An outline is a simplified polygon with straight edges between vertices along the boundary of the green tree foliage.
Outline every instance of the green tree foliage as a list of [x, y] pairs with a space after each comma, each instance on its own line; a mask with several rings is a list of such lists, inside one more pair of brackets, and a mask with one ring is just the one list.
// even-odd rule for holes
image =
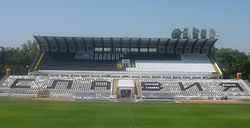
[[248, 57], [246, 67], [246, 72], [248, 73], [248, 77], [247, 75], [249, 81], [250, 79], [250, 53], [248, 53]]
[[206, 29], [202, 29], [200, 34], [201, 38], [202, 39], [206, 39], [207, 30]]
[[193, 39], [198, 39], [199, 35], [199, 29], [195, 28], [193, 28], [192, 35]]
[[21, 48], [19, 48], [3, 47], [0, 52], [0, 73], [2, 76], [7, 68], [11, 68], [12, 70], [12, 74], [23, 74], [27, 73], [27, 65], [30, 66], [33, 61], [34, 58], [38, 51], [38, 44], [36, 41], [30, 42], [32, 41], [27, 41], [26, 43], [21, 46]]
[[249, 68], [250, 60], [249, 55], [247, 56], [244, 52], [240, 52], [237, 50], [233, 50], [229, 48], [225, 49], [226, 48], [222, 48], [220, 49], [216, 49], [215, 52], [215, 56], [217, 61], [220, 66], [220, 67], [224, 72], [224, 77], [227, 78], [235, 78], [237, 73], [240, 72], [242, 73], [242, 77], [246, 79], [248, 78], [249, 80], [249, 75], [250, 73]]
[[212, 39], [215, 39], [215, 36], [216, 34], [213, 28], [212, 27], [209, 31], [210, 37], [208, 38]]
[[188, 39], [189, 37], [188, 28], [184, 28], [183, 33], [182, 35], [183, 39]]
[[182, 31], [178, 28], [177, 28], [173, 30], [171, 34], [172, 38], [177, 39], [181, 38]]

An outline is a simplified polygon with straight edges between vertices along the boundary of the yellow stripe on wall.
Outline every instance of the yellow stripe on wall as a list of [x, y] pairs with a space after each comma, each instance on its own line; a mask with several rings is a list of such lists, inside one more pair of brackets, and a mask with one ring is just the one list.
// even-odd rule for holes
[[116, 95], [118, 86], [118, 83], [119, 79], [113, 79], [113, 86], [112, 91], [112, 95]]
[[218, 68], [215, 64], [216, 63], [212, 63], [213, 67], [217, 73], [217, 74], [221, 75], [221, 74]]
[[123, 62], [119, 61], [117, 63], [117, 68], [121, 69], [122, 67], [122, 63]]
[[36, 71], [44, 55], [44, 52], [42, 52], [35, 66], [34, 71]]
[[222, 75], [219, 70], [212, 58], [210, 56], [208, 57], [214, 69], [218, 75]]

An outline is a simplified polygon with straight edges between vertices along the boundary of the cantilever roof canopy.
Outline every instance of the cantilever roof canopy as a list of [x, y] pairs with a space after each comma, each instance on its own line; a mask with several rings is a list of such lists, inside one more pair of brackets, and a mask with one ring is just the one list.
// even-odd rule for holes
[[139, 38], [117, 37], [73, 37], [53, 36], [33, 36], [38, 41], [41, 52], [72, 52], [72, 53], [80, 51], [85, 52], [90, 52], [88, 51], [97, 52], [95, 51], [102, 52], [122, 52], [126, 50], [126, 52], [155, 52], [161, 54], [173, 54], [196, 53], [210, 53], [211, 49], [213, 48], [215, 43], [218, 39], [183, 39], [161, 38]]

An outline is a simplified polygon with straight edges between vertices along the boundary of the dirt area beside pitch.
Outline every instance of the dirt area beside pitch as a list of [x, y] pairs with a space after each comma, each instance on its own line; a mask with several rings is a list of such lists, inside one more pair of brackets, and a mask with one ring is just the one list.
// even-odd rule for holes
[[176, 100], [177, 103], [198, 103], [205, 104], [203, 103], [208, 104], [250, 104], [250, 102], [248, 101], [233, 100]]
[[33, 101], [72, 101], [72, 99], [68, 98], [32, 98]]

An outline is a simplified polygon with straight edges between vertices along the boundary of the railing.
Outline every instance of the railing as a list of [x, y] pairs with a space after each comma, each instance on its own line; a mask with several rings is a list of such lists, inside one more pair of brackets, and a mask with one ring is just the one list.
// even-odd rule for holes
[[33, 61], [30, 67], [29, 66], [29, 71], [33, 71], [34, 65], [35, 63], [36, 65], [37, 60], [41, 53], [42, 52], [38, 51], [37, 52]]
[[194, 73], [189, 73], [185, 72], [181, 73], [167, 72], [133, 72], [119, 71], [121, 72], [113, 71], [108, 72], [106, 71], [98, 71], [92, 72], [94, 71], [74, 71], [56, 70], [39, 70], [38, 74], [32, 74], [30, 75], [35, 75], [40, 76], [38, 75], [45, 76], [43, 75], [49, 76], [47, 75], [53, 76], [57, 75], [58, 76], [63, 76], [65, 75], [75, 77], [103, 77], [122, 78], [129, 78], [133, 79], [138, 78], [155, 78], [174, 79], [208, 79], [213, 77], [214, 76], [210, 73], [206, 72], [200, 73], [202, 72]]
[[37, 60], [36, 64], [34, 68], [34, 71], [36, 71], [44, 55], [44, 52], [42, 52], [39, 57], [38, 62]]
[[211, 54], [211, 56], [212, 62], [213, 60], [218, 69], [220, 73], [221, 76], [223, 73], [224, 73], [222, 69], [221, 71], [221, 67], [218, 63], [214, 55], [215, 54]]

